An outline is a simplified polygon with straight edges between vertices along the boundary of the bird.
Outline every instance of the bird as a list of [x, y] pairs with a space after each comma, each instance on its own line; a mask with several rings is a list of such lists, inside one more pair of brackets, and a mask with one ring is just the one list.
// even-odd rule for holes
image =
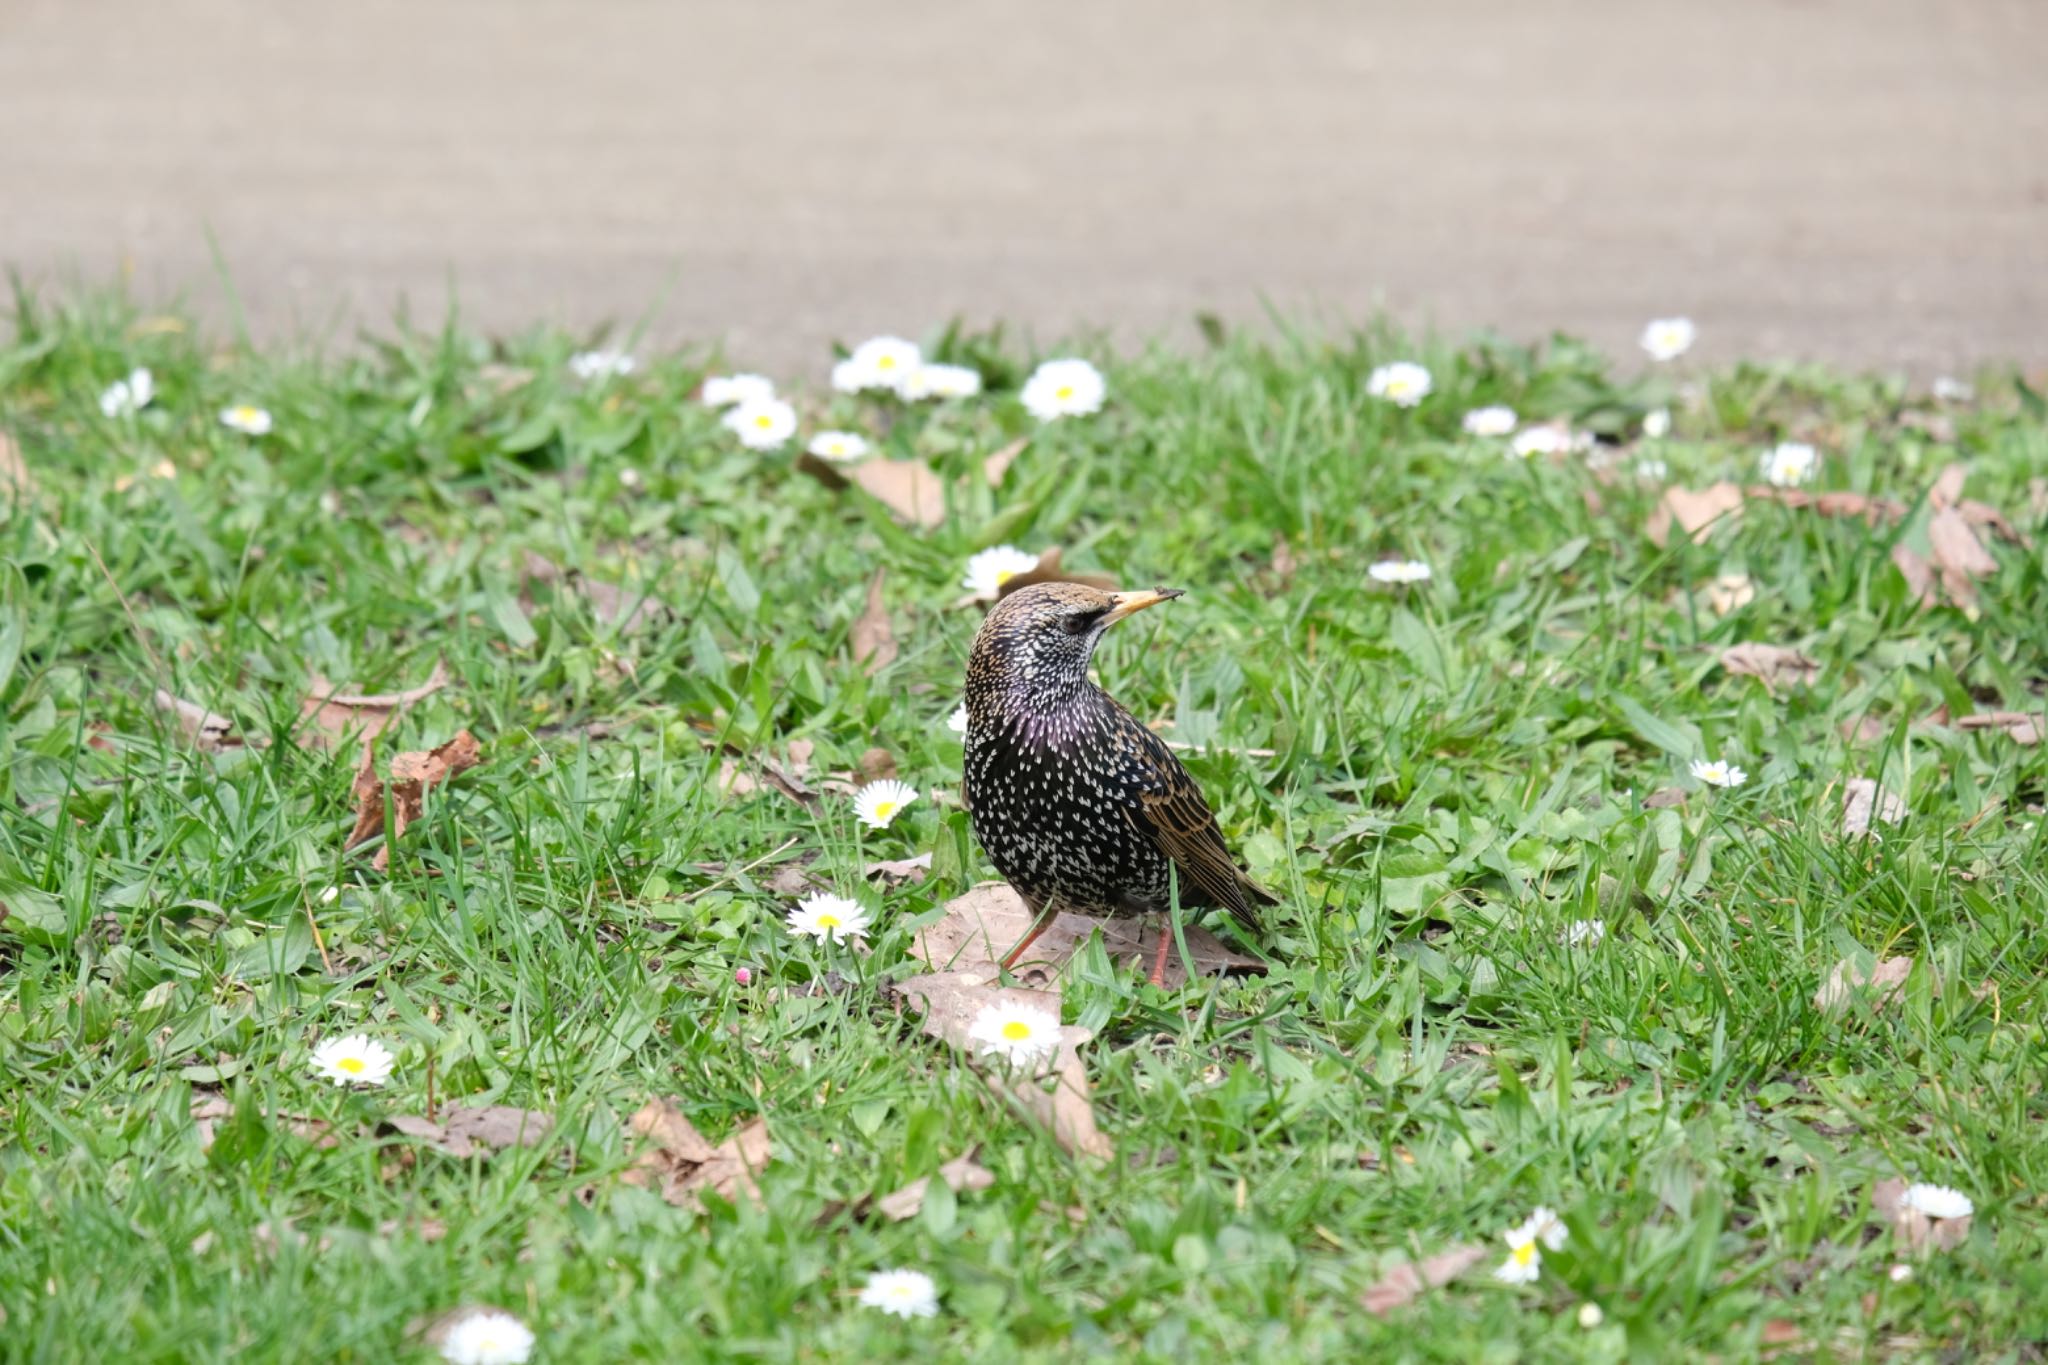
[[[1029, 930], [999, 963], [1007, 971], [1063, 909], [1093, 915], [1124, 916], [1168, 911], [1177, 888], [1180, 906], [1197, 910], [1221, 907], [1254, 934], [1261, 928], [1257, 907], [1279, 901], [1237, 866], [1199, 785], [1162, 740], [1087, 676], [1092, 653], [1110, 627], [1138, 612], [1185, 595], [1180, 589], [1108, 591], [1070, 581], [1028, 585], [1000, 598], [976, 634], [967, 665], [963, 795], [977, 838], [999, 872], [1016, 889], [1033, 915]], [[1162, 985], [1169, 934], [1162, 933], [1149, 980]]]

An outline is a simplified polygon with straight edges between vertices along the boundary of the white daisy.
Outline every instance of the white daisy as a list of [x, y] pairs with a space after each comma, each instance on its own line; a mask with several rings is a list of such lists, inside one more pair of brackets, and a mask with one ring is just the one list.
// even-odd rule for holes
[[1087, 360], [1075, 358], [1059, 358], [1041, 362], [1023, 386], [1020, 397], [1027, 410], [1042, 423], [1067, 416], [1087, 416], [1099, 411], [1106, 397], [1106, 382], [1100, 371]]
[[939, 1310], [937, 1289], [931, 1277], [916, 1270], [883, 1270], [873, 1273], [858, 1295], [860, 1304], [902, 1318], [935, 1317]]
[[222, 410], [219, 415], [219, 421], [230, 429], [252, 436], [266, 436], [273, 428], [272, 415], [265, 409], [247, 404], [238, 404]]
[[1950, 376], [1940, 376], [1932, 381], [1931, 390], [1932, 396], [1940, 402], [1965, 403], [1971, 401], [1975, 396], [1974, 387], [1969, 383]]
[[797, 425], [796, 413], [791, 405], [781, 400], [771, 399], [743, 401], [730, 410], [722, 420], [723, 424], [737, 435], [742, 445], [754, 450], [771, 450], [780, 448], [795, 432]]
[[869, 339], [854, 349], [851, 355], [834, 367], [832, 381], [834, 388], [844, 392], [858, 392], [877, 389], [899, 392], [922, 365], [922, 351], [916, 344], [898, 337], [884, 335]]
[[1779, 487], [1791, 487], [1805, 483], [1812, 479], [1817, 471], [1818, 461], [1817, 453], [1811, 444], [1785, 441], [1763, 455], [1761, 463], [1765, 478], [1772, 484]]
[[1369, 576], [1376, 581], [1384, 583], [1412, 583], [1430, 580], [1432, 573], [1431, 566], [1420, 561], [1383, 560], [1371, 564], [1368, 569]]
[[100, 394], [99, 404], [103, 415], [111, 419], [134, 414], [153, 400], [153, 376], [147, 368], [137, 367], [124, 379], [115, 381]]
[[1565, 429], [1553, 424], [1544, 424], [1524, 428], [1514, 436], [1509, 445], [1508, 453], [1515, 458], [1525, 459], [1540, 455], [1555, 455], [1567, 452], [1574, 445], [1571, 436]]
[[1432, 376], [1426, 368], [1413, 362], [1399, 361], [1379, 366], [1372, 371], [1365, 389], [1370, 396], [1381, 398], [1403, 407], [1415, 407], [1432, 389]]
[[1636, 475], [1642, 480], [1661, 482], [1669, 477], [1668, 463], [1659, 459], [1642, 459], [1637, 462]]
[[529, 1360], [536, 1337], [519, 1319], [499, 1310], [487, 1309], [471, 1313], [449, 1328], [441, 1344], [441, 1355], [451, 1365], [520, 1365]]
[[982, 377], [978, 371], [966, 366], [933, 363], [919, 366], [902, 385], [901, 394], [907, 400], [937, 399], [971, 397], [981, 392], [983, 384]]
[[1913, 1276], [1913, 1269], [1909, 1264], [1898, 1263], [1889, 1267], [1888, 1276], [1893, 1283], [1903, 1283], [1909, 1281]]
[[1594, 1330], [1601, 1326], [1604, 1321], [1604, 1312], [1596, 1302], [1586, 1301], [1579, 1308], [1576, 1315], [1579, 1326], [1586, 1330]]
[[1524, 1231], [1534, 1235], [1546, 1249], [1553, 1251], [1561, 1249], [1568, 1238], [1568, 1230], [1554, 1211], [1544, 1206], [1537, 1206], [1523, 1225]]
[[620, 469], [618, 476], [618, 480], [621, 486], [628, 489], [639, 489], [643, 484], [644, 480], [642, 474], [636, 468], [628, 466]]
[[1642, 421], [1642, 435], [1650, 439], [1662, 439], [1668, 435], [1671, 427], [1671, 415], [1668, 408], [1660, 408], [1646, 414]]
[[968, 727], [968, 709], [963, 703], [948, 717], [947, 724], [948, 729], [954, 733], [964, 735]]
[[1690, 773], [1697, 780], [1708, 785], [1725, 788], [1739, 787], [1747, 781], [1747, 774], [1741, 769], [1732, 765], [1725, 760], [1711, 760], [1697, 759], [1690, 762]]
[[864, 437], [856, 433], [835, 430], [818, 432], [812, 438], [806, 448], [810, 454], [829, 461], [846, 462], [859, 460], [869, 454], [869, 444]]
[[739, 373], [725, 376], [708, 376], [702, 383], [700, 397], [705, 406], [719, 408], [750, 404], [762, 404], [774, 401], [776, 397], [774, 382], [764, 375], [752, 373]]
[[1567, 946], [1592, 948], [1597, 946], [1606, 938], [1607, 931], [1604, 922], [1597, 920], [1574, 920], [1565, 927], [1562, 934], [1563, 941]]
[[1008, 545], [1003, 545], [977, 552], [968, 562], [962, 585], [977, 598], [995, 598], [1003, 585], [1012, 577], [1032, 570], [1038, 565], [1038, 557]]
[[828, 893], [816, 893], [805, 898], [786, 916], [786, 927], [793, 936], [808, 936], [818, 940], [838, 943], [863, 938], [870, 922], [868, 912], [852, 899]]
[[972, 1022], [968, 1035], [982, 1055], [999, 1057], [1011, 1066], [1028, 1067], [1055, 1053], [1059, 1045], [1060, 1021], [1053, 1013], [1030, 1006], [1008, 1003], [996, 1003], [984, 1007]]
[[1968, 1217], [1974, 1213], [1974, 1204], [1968, 1196], [1953, 1188], [1925, 1183], [1915, 1183], [1908, 1186], [1902, 1195], [1901, 1203], [1930, 1218], [1949, 1219]]
[[311, 1058], [312, 1069], [322, 1078], [330, 1080], [337, 1085], [356, 1083], [382, 1086], [393, 1073], [395, 1058], [385, 1046], [362, 1033], [335, 1039], [323, 1040], [315, 1049]]
[[1645, 328], [1639, 340], [1641, 347], [1655, 360], [1661, 362], [1673, 360], [1691, 348], [1697, 337], [1696, 325], [1687, 317], [1675, 317], [1651, 321]]
[[638, 364], [631, 354], [615, 349], [600, 349], [580, 352], [571, 356], [567, 364], [574, 376], [585, 381], [598, 380], [632, 373]]
[[903, 808], [919, 799], [917, 790], [906, 783], [893, 779], [885, 779], [863, 786], [855, 793], [855, 812], [858, 819], [870, 828], [886, 829]]
[[1485, 437], [1508, 436], [1515, 428], [1518, 419], [1513, 409], [1502, 405], [1494, 405], [1467, 411], [1462, 420], [1462, 429], [1468, 434]]
[[1567, 1234], [1565, 1227], [1552, 1210], [1540, 1206], [1520, 1225], [1502, 1234], [1510, 1249], [1508, 1257], [1494, 1272], [1495, 1278], [1508, 1283], [1531, 1283], [1539, 1278], [1543, 1247], [1556, 1251], [1564, 1244]]

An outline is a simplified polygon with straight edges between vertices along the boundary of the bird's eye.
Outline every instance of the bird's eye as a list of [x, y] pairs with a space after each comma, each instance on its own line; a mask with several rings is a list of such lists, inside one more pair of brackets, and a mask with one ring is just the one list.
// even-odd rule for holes
[[1074, 635], [1084, 634], [1091, 630], [1106, 612], [1105, 609], [1087, 610], [1071, 613], [1062, 618], [1062, 624], [1067, 633]]

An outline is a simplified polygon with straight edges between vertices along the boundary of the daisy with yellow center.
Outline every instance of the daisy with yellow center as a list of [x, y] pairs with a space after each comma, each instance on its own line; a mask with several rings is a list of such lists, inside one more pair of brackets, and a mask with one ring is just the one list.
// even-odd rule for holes
[[153, 375], [147, 368], [137, 367], [124, 379], [115, 381], [101, 393], [99, 403], [103, 415], [111, 419], [133, 415], [153, 400]]
[[1813, 445], [1797, 442], [1784, 442], [1769, 450], [1762, 458], [1763, 473], [1770, 483], [1779, 487], [1792, 487], [1811, 481], [1818, 469], [1818, 455]]
[[780, 399], [768, 399], [743, 401], [732, 408], [722, 420], [724, 425], [737, 436], [743, 446], [756, 450], [772, 450], [780, 448], [796, 431], [797, 419], [794, 407]]
[[1085, 359], [1059, 358], [1042, 362], [1025, 383], [1020, 395], [1023, 406], [1040, 422], [1049, 422], [1062, 417], [1090, 415], [1100, 410], [1106, 397], [1106, 382], [1100, 371]]
[[1037, 568], [1039, 557], [1009, 545], [1002, 545], [981, 551], [969, 559], [962, 584], [976, 599], [994, 600], [1005, 583], [1013, 577]]
[[906, 379], [901, 388], [902, 397], [911, 401], [971, 397], [981, 392], [982, 376], [970, 367], [947, 364], [923, 364]]
[[1567, 1239], [1567, 1230], [1553, 1210], [1539, 1206], [1522, 1225], [1503, 1233], [1510, 1250], [1507, 1258], [1494, 1272], [1495, 1278], [1508, 1283], [1531, 1283], [1540, 1277], [1542, 1249], [1559, 1250]]
[[871, 338], [857, 346], [847, 358], [835, 365], [832, 374], [832, 387], [843, 392], [860, 392], [874, 390], [901, 392], [923, 365], [921, 349], [914, 343], [899, 337], [884, 335]]
[[764, 403], [772, 401], [776, 396], [773, 382], [765, 376], [753, 373], [741, 373], [727, 376], [709, 376], [702, 383], [700, 399], [707, 407], [722, 408], [749, 403]]
[[1462, 429], [1467, 434], [1485, 437], [1504, 436], [1513, 432], [1517, 423], [1517, 416], [1512, 408], [1500, 405], [1495, 405], [1467, 411], [1462, 420]]
[[916, 1317], [929, 1318], [938, 1314], [938, 1292], [931, 1277], [918, 1270], [879, 1270], [868, 1279], [859, 1296], [859, 1304], [905, 1319]]
[[947, 719], [947, 728], [953, 733], [964, 736], [967, 731], [969, 720], [967, 707], [963, 704], [957, 708]]
[[617, 350], [588, 350], [573, 355], [568, 362], [572, 374], [579, 379], [588, 382], [629, 374], [635, 370], [637, 362], [629, 353]]
[[808, 936], [823, 942], [840, 943], [864, 938], [870, 921], [867, 911], [855, 900], [829, 893], [817, 893], [803, 899], [786, 917], [786, 927], [792, 936]]
[[310, 1062], [316, 1075], [342, 1086], [353, 1084], [382, 1085], [391, 1077], [396, 1059], [385, 1046], [362, 1033], [324, 1041], [315, 1048]]
[[534, 1333], [515, 1317], [498, 1309], [481, 1309], [464, 1317], [450, 1327], [442, 1341], [441, 1354], [450, 1365], [522, 1365], [529, 1360], [535, 1341]]
[[919, 794], [914, 787], [894, 779], [884, 779], [860, 788], [855, 796], [855, 812], [858, 819], [870, 828], [885, 830], [903, 809], [917, 800]]
[[869, 444], [865, 438], [856, 433], [841, 431], [823, 431], [815, 434], [806, 447], [809, 454], [828, 461], [847, 462], [859, 460], [869, 453]]
[[1060, 1021], [1053, 1013], [1027, 1005], [1006, 1002], [985, 1006], [970, 1024], [969, 1037], [982, 1056], [998, 1058], [1010, 1066], [1029, 1067], [1056, 1053], [1060, 1038]]
[[224, 426], [250, 436], [266, 436], [272, 429], [272, 416], [266, 409], [247, 404], [237, 404], [221, 411], [218, 418]]
[[1657, 362], [1669, 362], [1691, 348], [1697, 336], [1696, 326], [1689, 318], [1675, 317], [1650, 321], [1640, 338], [1640, 346]]
[[1432, 576], [1432, 569], [1426, 562], [1415, 561], [1383, 560], [1371, 564], [1368, 569], [1369, 577], [1378, 582], [1394, 584], [1404, 584], [1428, 581]]
[[1386, 400], [1402, 407], [1416, 407], [1431, 391], [1433, 384], [1431, 373], [1424, 367], [1409, 361], [1398, 361], [1377, 367], [1370, 374], [1366, 388], [1368, 395]]
[[1723, 759], [1711, 760], [1694, 760], [1690, 763], [1689, 770], [1692, 777], [1707, 785], [1724, 788], [1733, 788], [1743, 785], [1747, 779], [1746, 772]]

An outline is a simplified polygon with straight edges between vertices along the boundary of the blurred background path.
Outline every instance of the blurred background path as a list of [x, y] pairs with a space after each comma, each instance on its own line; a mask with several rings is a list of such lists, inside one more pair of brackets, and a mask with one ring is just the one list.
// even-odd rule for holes
[[826, 340], [1006, 318], [1047, 337], [1089, 322], [1135, 337], [1185, 334], [1197, 309], [1255, 320], [1263, 302], [1333, 323], [1386, 306], [1409, 323], [1537, 335], [1561, 326], [1628, 353], [1646, 318], [1680, 311], [1701, 322], [1703, 357], [1798, 356], [1933, 372], [1988, 358], [2048, 361], [2048, 10], [2041, 0], [1472, 0], [1287, 0], [1229, 5], [1150, 0], [849, 4], [648, 0], [0, 1], [0, 261], [42, 280], [102, 281], [124, 269], [147, 300], [181, 290], [212, 316], [226, 312], [206, 237], [211, 228], [256, 330], [346, 339], [358, 324], [385, 325], [400, 296], [437, 321], [452, 277], [467, 319], [489, 329], [651, 317], [657, 340], [724, 338], [739, 363], [822, 373]]

